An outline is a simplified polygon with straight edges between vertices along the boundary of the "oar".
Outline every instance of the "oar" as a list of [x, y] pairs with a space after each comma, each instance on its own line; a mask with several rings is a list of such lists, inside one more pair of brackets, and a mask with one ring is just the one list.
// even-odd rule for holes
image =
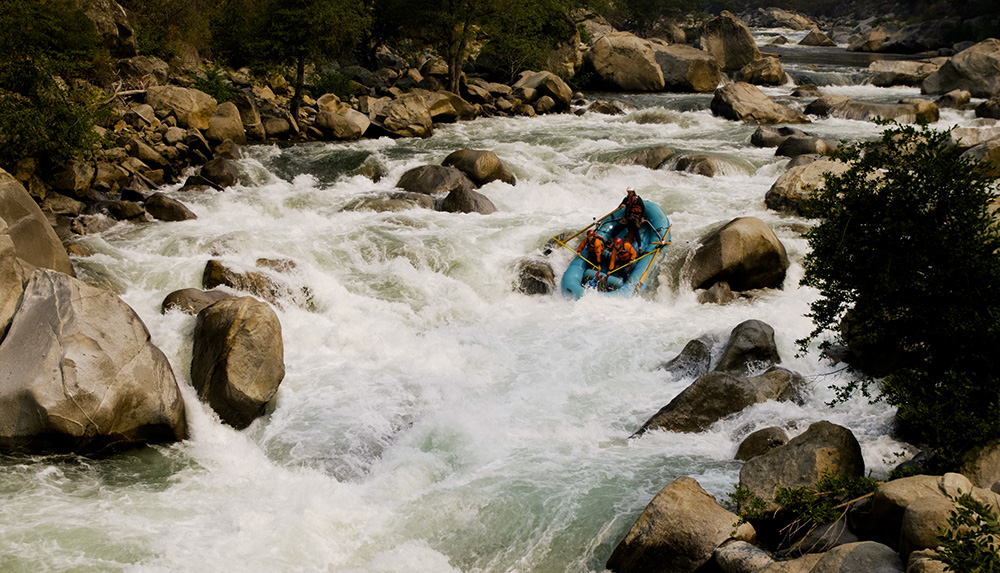
[[553, 237], [554, 240], [562, 246], [569, 250], [586, 262], [588, 264], [598, 270], [599, 273], [600, 267], [591, 262], [587, 258], [583, 257], [581, 253], [573, 249], [557, 238]]
[[595, 219], [593, 222], [565, 240], [567, 243], [584, 232], [591, 227], [601, 221], [602, 221], [619, 209], [616, 207], [615, 209], [599, 219]]
[[[568, 249], [573, 250], [565, 244], [581, 234], [594, 225], [612, 215], [618, 208], [617, 208], [599, 219], [595, 219], [592, 223], [582, 229], [571, 236], [565, 239], [565, 243], [556, 237], [551, 238]], [[542, 254], [547, 255], [551, 253], [551, 249], [546, 249]]]

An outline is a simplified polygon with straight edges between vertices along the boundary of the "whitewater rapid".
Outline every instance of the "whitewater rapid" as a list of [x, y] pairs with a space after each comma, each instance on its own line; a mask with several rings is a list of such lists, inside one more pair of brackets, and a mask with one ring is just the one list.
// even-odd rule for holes
[[[795, 342], [813, 327], [806, 314], [816, 292], [799, 286], [807, 244], [798, 231], [807, 220], [766, 210], [762, 198], [788, 161], [748, 143], [754, 127], [716, 118], [706, 109], [711, 96], [661, 94], [625, 97], [641, 108], [625, 116], [573, 115], [478, 120], [441, 127], [432, 138], [246, 147], [239, 186], [223, 192], [184, 193], [171, 186], [165, 192], [189, 205], [199, 219], [178, 223], [124, 224], [83, 240], [96, 254], [73, 260], [81, 278], [113, 289], [138, 312], [174, 368], [187, 405], [190, 439], [98, 461], [75, 457], [6, 458], [0, 480], [0, 571], [575, 571], [598, 571], [653, 494], [678, 476], [692, 476], [722, 501], [738, 479], [735, 446], [753, 429], [780, 424], [793, 435], [824, 418], [850, 428], [859, 439], [870, 474], [882, 478], [911, 448], [891, 438], [892, 410], [859, 398], [831, 409], [829, 385], [844, 380], [840, 367], [820, 360], [815, 349], [799, 357]], [[210, 257], [247, 270], [261, 258], [293, 260], [294, 270], [274, 275], [298, 293], [275, 306], [282, 325], [287, 373], [268, 415], [241, 432], [225, 426], [196, 397], [188, 379], [194, 316], [159, 312], [163, 297], [172, 290], [201, 286], [201, 273]], [[692, 381], [656, 370], [692, 339], [707, 334], [721, 339], [747, 318], [772, 325], [784, 367], [803, 373], [811, 388], [805, 405], [772, 402], [756, 405], [700, 434], [650, 433], [635, 441], [626, 437]], [[550, 236], [580, 228], [617, 206], [628, 186], [661, 205], [673, 224], [674, 242], [648, 295], [642, 298], [526, 296], [512, 290], [515, 264], [524, 257], [546, 257], [559, 274], [573, 255], [563, 249], [543, 256]], [[677, 270], [706, 229], [740, 216], [756, 216], [769, 224], [787, 248], [791, 264], [783, 289], [762, 291], [727, 306], [698, 305], [694, 293], [677, 280]], [[492, 182], [480, 190], [498, 206], [495, 215], [453, 214], [416, 209], [392, 213], [349, 209], [358, 199], [392, 191], [401, 174], [463, 148], [493, 150], [517, 176], [517, 185]], [[615, 159], [651, 144], [721, 156], [729, 166], [716, 178], [615, 164]], [[809, 124], [807, 131], [829, 138], [875, 137], [879, 128], [871, 123], [832, 119]], [[917, 89], [831, 86], [830, 91], [862, 99], [888, 101], [918, 94]], [[971, 113], [945, 110], [937, 127], [969, 123]], [[788, 87], [765, 90], [774, 97], [787, 95]]]

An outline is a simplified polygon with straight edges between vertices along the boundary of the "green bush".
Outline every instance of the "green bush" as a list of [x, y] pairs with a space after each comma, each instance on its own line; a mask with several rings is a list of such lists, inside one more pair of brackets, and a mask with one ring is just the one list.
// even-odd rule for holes
[[194, 88], [206, 93], [216, 99], [218, 103], [226, 102], [235, 98], [238, 92], [232, 85], [225, 73], [221, 68], [214, 66], [208, 66], [202, 69], [202, 75], [199, 75], [194, 84]]
[[854, 352], [888, 365], [885, 378], [877, 380], [865, 374], [838, 390], [840, 399], [875, 389], [877, 398], [897, 407], [897, 417], [906, 438], [935, 448], [939, 467], [955, 467], [963, 452], [1000, 436], [1000, 384], [994, 358], [1000, 339], [1000, 228], [989, 207], [997, 197], [995, 181], [984, 174], [983, 165], [962, 156], [961, 151], [948, 143], [949, 133], [891, 123], [878, 141], [843, 147], [834, 156], [850, 166], [842, 175], [827, 174], [824, 185], [807, 207], [822, 220], [806, 234], [811, 251], [805, 258], [802, 285], [818, 288], [819, 298], [810, 305], [815, 330], [798, 344], [803, 351], [823, 335], [821, 350], [840, 343]]
[[334, 94], [344, 101], [349, 101], [351, 97], [357, 95], [355, 85], [349, 77], [335, 70], [329, 69], [318, 72], [313, 75], [309, 81], [310, 93], [314, 98], [318, 98], [326, 94]]
[[948, 528], [940, 528], [938, 539], [940, 546], [936, 559], [946, 564], [946, 571], [977, 573], [1000, 573], [1000, 546], [1000, 518], [992, 506], [982, 503], [959, 491], [959, 497], [949, 497], [958, 506], [951, 512], [948, 522]]
[[74, 0], [0, 0], [0, 58], [0, 167], [11, 170], [20, 159], [31, 157], [47, 162], [88, 155], [94, 151], [100, 139], [92, 128], [104, 108], [102, 100], [88, 90], [71, 91], [56, 76], [66, 80], [77, 78], [100, 80], [106, 72], [107, 54], [101, 47], [93, 23], [83, 14], [80, 4]]

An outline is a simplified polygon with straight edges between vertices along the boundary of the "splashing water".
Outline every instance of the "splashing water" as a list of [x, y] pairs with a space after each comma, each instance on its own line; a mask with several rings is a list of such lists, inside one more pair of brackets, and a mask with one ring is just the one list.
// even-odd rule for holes
[[[485, 119], [443, 127], [431, 139], [250, 147], [240, 164], [243, 184], [229, 191], [192, 194], [166, 189], [198, 214], [197, 221], [120, 226], [84, 240], [97, 254], [75, 262], [81, 276], [113, 286], [141, 315], [174, 367], [188, 408], [190, 440], [97, 461], [74, 457], [7, 458], [0, 486], [5, 493], [0, 524], [0, 570], [158, 571], [598, 571], [652, 495], [676, 477], [690, 475], [721, 499], [738, 479], [735, 447], [752, 429], [781, 424], [795, 434], [822, 418], [850, 427], [859, 438], [870, 471], [883, 476], [909, 447], [887, 437], [893, 418], [889, 407], [860, 400], [833, 408], [825, 406], [842, 374], [812, 352], [798, 357], [794, 341], [812, 330], [806, 311], [816, 292], [798, 286], [806, 243], [794, 230], [804, 220], [766, 210], [762, 198], [787, 161], [748, 144], [754, 127], [715, 118], [707, 110], [708, 97], [661, 95], [636, 97], [641, 109], [626, 117], [558, 115], [531, 119]], [[194, 317], [159, 313], [160, 301], [171, 290], [197, 286], [209, 257], [249, 269], [259, 257], [295, 261], [294, 271], [272, 275], [310, 297], [283, 299], [276, 309], [282, 322], [287, 372], [270, 414], [240, 433], [225, 426], [195, 397], [188, 374]], [[631, 299], [588, 294], [576, 302], [553, 296], [530, 297], [513, 292], [514, 264], [524, 256], [540, 256], [549, 236], [581, 228], [618, 205], [627, 186], [661, 205], [673, 223], [674, 242], [648, 297]], [[773, 325], [783, 364], [811, 381], [805, 405], [770, 402], [757, 405], [698, 434], [654, 432], [631, 442], [626, 437], [690, 382], [655, 369], [701, 334], [724, 338], [735, 325], [752, 317]], [[738, 216], [758, 216], [774, 228], [793, 261], [784, 286], [726, 306], [698, 305], [694, 294], [677, 280], [677, 268], [707, 229]], [[480, 190], [499, 207], [495, 215], [450, 214], [421, 209], [391, 212], [344, 209], [359, 199], [390, 191], [403, 172], [465, 147], [495, 151], [519, 178], [515, 187], [494, 181]], [[742, 167], [713, 178], [614, 164], [614, 157], [654, 145], [730, 158]], [[849, 120], [823, 120], [807, 127], [820, 137], [874, 137], [878, 126]], [[573, 256], [563, 249], [547, 257], [559, 274]], [[968, 114], [949, 111], [940, 124], [967, 122]], [[913, 89], [877, 92], [890, 99]]]

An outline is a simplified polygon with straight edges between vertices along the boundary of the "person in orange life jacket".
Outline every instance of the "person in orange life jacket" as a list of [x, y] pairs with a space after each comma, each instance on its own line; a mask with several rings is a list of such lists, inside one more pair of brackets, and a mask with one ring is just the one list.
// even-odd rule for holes
[[637, 257], [637, 253], [630, 243], [619, 238], [614, 239], [609, 268], [609, 273], [613, 274], [616, 273], [616, 268], [619, 273], [623, 271], [627, 272], [626, 266]]
[[594, 256], [593, 260], [584, 257], [584, 258], [599, 268], [603, 249], [603, 243], [599, 235], [597, 235], [593, 229], [587, 231], [586, 238], [579, 244], [577, 251], [582, 256], [584, 248], [588, 248], [590, 252]]
[[628, 231], [626, 237], [636, 248], [640, 248], [640, 237], [639, 230], [644, 219], [644, 202], [636, 193], [634, 188], [628, 188], [626, 196], [618, 207], [625, 209], [619, 224], [627, 225]]

